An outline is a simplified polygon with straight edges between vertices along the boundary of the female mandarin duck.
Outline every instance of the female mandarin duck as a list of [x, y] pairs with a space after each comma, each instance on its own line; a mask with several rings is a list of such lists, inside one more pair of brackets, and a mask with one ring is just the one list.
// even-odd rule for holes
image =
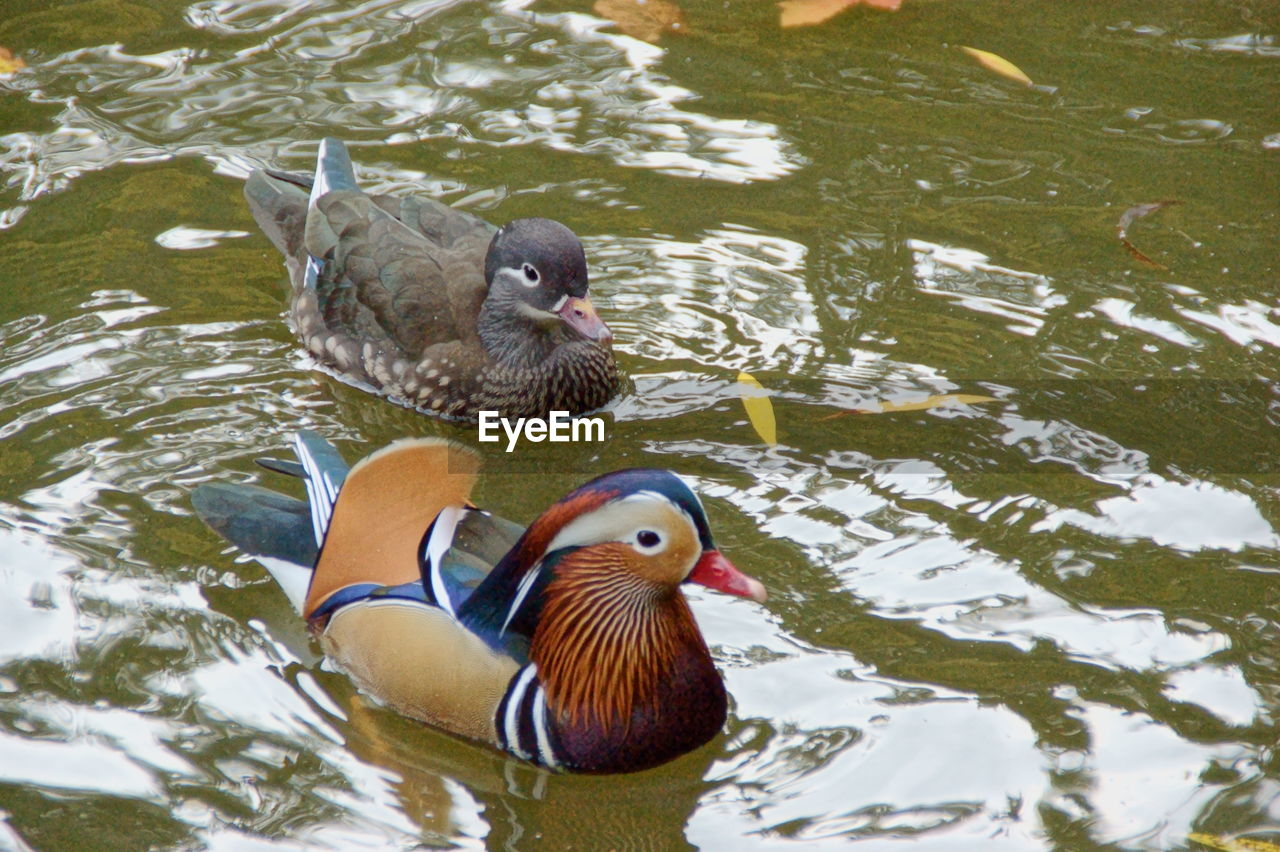
[[704, 744], [720, 730], [726, 717], [726, 692], [680, 587], [686, 581], [763, 602], [764, 586], [742, 573], [716, 550], [699, 499], [680, 479], [668, 471], [637, 469], [610, 473], [581, 486], [555, 504], [523, 531], [468, 502], [479, 464], [472, 452], [440, 439], [400, 440], [348, 469], [335, 449], [311, 432], [294, 439], [301, 466], [271, 461], [267, 466], [305, 478], [309, 504], [254, 486], [211, 484], [197, 487], [192, 502], [208, 525], [269, 567], [318, 636], [324, 649], [365, 690], [398, 711], [554, 769], [601, 773], [639, 770], [661, 764]]
[[447, 417], [475, 419], [481, 410], [495, 410], [508, 417], [543, 416], [554, 409], [579, 414], [605, 405], [619, 382], [611, 347], [612, 336], [587, 297], [588, 273], [582, 244], [567, 227], [545, 218], [516, 219], [499, 230], [478, 218], [430, 199], [370, 196], [359, 190], [345, 145], [335, 139], [321, 142], [314, 179], [266, 170], [253, 171], [244, 188], [248, 204], [260, 227], [286, 258], [292, 283], [291, 315], [303, 343], [315, 357], [344, 376], [421, 409]]

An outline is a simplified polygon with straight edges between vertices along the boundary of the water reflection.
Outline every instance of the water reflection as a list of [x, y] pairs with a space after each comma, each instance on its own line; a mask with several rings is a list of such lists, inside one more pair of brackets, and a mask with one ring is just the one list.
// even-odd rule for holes
[[[952, 61], [939, 45], [1009, 34], [1007, 6], [928, 4], [773, 39], [745, 7], [688, 4], [692, 36], [657, 47], [612, 33], [581, 4], [396, 0], [234, 3], [208, 0], [102, 25], [55, 9], [84, 30], [57, 37], [23, 17], [30, 69], [1, 80], [0, 256], [9, 275], [0, 305], [0, 623], [0, 847], [171, 847], [526, 847], [647, 842], [657, 848], [829, 848], [855, 840], [943, 849], [1182, 848], [1189, 831], [1255, 832], [1275, 824], [1277, 671], [1275, 429], [1274, 185], [1266, 179], [1274, 95], [1264, 84], [1276, 37], [1237, 4], [1112, 23], [1066, 4], [1035, 21], [1043, 50], [1021, 39], [1019, 60], [1058, 91], [1019, 90]], [[312, 369], [283, 321], [282, 271], [244, 212], [237, 179], [258, 162], [304, 169], [321, 134], [352, 138], [362, 180], [385, 192], [416, 188], [500, 219], [551, 212], [583, 233], [598, 294], [632, 384], [609, 412], [609, 442], [490, 460], [484, 503], [524, 521], [585, 476], [618, 466], [665, 465], [684, 471], [705, 499], [722, 548], [771, 587], [768, 607], [696, 593], [692, 604], [735, 701], [724, 737], [669, 767], [622, 779], [554, 777], [369, 706], [319, 660], [307, 634], [259, 567], [229, 558], [188, 513], [187, 492], [202, 480], [259, 478], [252, 458], [277, 451], [294, 428], [316, 427], [353, 457], [403, 434], [474, 435], [369, 398]], [[1177, 195], [1178, 216], [1144, 222], [1143, 241], [1169, 268], [1137, 267], [1113, 238], [1118, 213], [1135, 202]], [[735, 375], [743, 369], [772, 391], [780, 444], [761, 447], [742, 410]], [[991, 402], [855, 416], [874, 402], [980, 393]]]
[[1042, 329], [1045, 317], [1054, 309], [1066, 304], [1067, 300], [1054, 292], [1048, 280], [1042, 275], [1003, 267], [991, 263], [987, 257], [976, 251], [930, 244], [919, 240], [909, 240], [906, 245], [914, 254], [915, 276], [923, 290], [950, 298], [963, 308], [981, 313], [988, 313], [1008, 321], [1003, 327], [1008, 331], [1033, 337]]
[[[195, 155], [222, 171], [240, 172], [246, 162], [274, 162], [311, 146], [294, 141], [293, 129], [324, 119], [350, 139], [375, 137], [395, 145], [437, 139], [446, 145], [535, 146], [591, 157], [604, 157], [618, 165], [734, 183], [776, 179], [794, 171], [801, 162], [775, 124], [698, 112], [683, 105], [698, 98], [657, 69], [663, 51], [632, 38], [601, 31], [606, 22], [571, 13], [534, 14], [525, 2], [506, 4], [482, 26], [486, 9], [379, 0], [339, 11], [303, 5], [200, 3], [187, 9], [189, 24], [220, 36], [259, 39], [253, 47], [199, 51], [187, 44], [148, 54], [131, 53], [117, 44], [75, 50], [34, 65], [28, 73], [5, 82], [32, 100], [60, 107], [54, 129], [12, 133], [0, 139], [0, 170], [23, 201], [63, 189], [79, 175], [124, 164]], [[487, 51], [487, 28], [502, 33], [504, 52], [496, 56]], [[414, 25], [431, 18], [430, 35], [420, 34]]]

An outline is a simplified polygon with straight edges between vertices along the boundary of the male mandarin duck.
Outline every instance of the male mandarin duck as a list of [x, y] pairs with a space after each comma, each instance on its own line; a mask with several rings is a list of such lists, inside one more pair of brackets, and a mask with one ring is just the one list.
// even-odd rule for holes
[[314, 433], [301, 432], [294, 441], [300, 465], [276, 461], [264, 465], [305, 478], [307, 503], [256, 486], [209, 484], [198, 487], [191, 498], [198, 513], [212, 528], [268, 567], [307, 621], [324, 649], [365, 691], [400, 712], [557, 770], [601, 773], [633, 771], [656, 766], [703, 745], [721, 729], [726, 717], [726, 691], [680, 587], [686, 581], [763, 602], [765, 587], [733, 566], [715, 547], [700, 500], [681, 479], [666, 470], [634, 469], [610, 473], [576, 488], [523, 530], [470, 503], [479, 461], [469, 450], [441, 439], [398, 440], [348, 469], [335, 449]]
[[612, 334], [588, 298], [588, 271], [580, 240], [563, 224], [543, 218], [516, 219], [501, 228], [431, 199], [367, 195], [358, 188], [350, 158], [342, 142], [325, 138], [320, 146], [314, 179], [265, 169], [252, 172], [244, 189], [251, 212], [269, 239], [285, 256], [292, 283], [291, 315], [301, 340], [314, 357], [343, 376], [420, 409], [447, 417], [474, 420], [480, 411], [493, 410], [506, 417], [545, 416], [554, 409], [579, 414], [604, 406], [618, 387], [618, 374], [611, 347]]

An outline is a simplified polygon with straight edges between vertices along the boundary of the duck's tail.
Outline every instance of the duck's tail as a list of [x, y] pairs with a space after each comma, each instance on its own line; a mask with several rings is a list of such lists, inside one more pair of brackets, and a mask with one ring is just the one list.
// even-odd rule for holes
[[358, 191], [353, 167], [345, 145], [339, 140], [327, 138], [320, 142], [314, 175], [301, 175], [270, 169], [259, 169], [252, 172], [245, 185], [244, 192], [250, 211], [265, 234], [283, 255], [301, 261], [308, 215], [322, 196], [331, 192], [342, 190]]
[[301, 431], [294, 436], [294, 448], [300, 462], [262, 461], [269, 469], [304, 479], [308, 500], [303, 501], [255, 486], [213, 483], [199, 486], [191, 496], [196, 513], [220, 535], [267, 567], [301, 614], [309, 616], [338, 591], [357, 586], [392, 587], [423, 580], [423, 562], [431, 566], [431, 593], [442, 607], [453, 612], [453, 599], [461, 599], [468, 569], [479, 579], [492, 561], [478, 570], [467, 562], [473, 552], [491, 560], [493, 556], [474, 543], [456, 552], [450, 549], [459, 535], [468, 540], [496, 523], [486, 514], [470, 510], [468, 501], [479, 467], [479, 458], [467, 448], [442, 439], [405, 439], [394, 443], [349, 468], [335, 448], [314, 432]]
[[313, 208], [320, 197], [331, 192], [343, 190], [358, 190], [354, 169], [348, 152], [344, 143], [332, 137], [326, 137], [321, 142], [318, 151], [314, 181], [310, 193], [310, 204]]
[[258, 462], [268, 469], [303, 479], [309, 497], [305, 502], [258, 486], [212, 483], [201, 485], [193, 491], [191, 499], [198, 516], [223, 537], [267, 568], [297, 610], [301, 613], [338, 494], [349, 469], [335, 448], [316, 433], [303, 430], [295, 436], [295, 448], [301, 463], [269, 459]]

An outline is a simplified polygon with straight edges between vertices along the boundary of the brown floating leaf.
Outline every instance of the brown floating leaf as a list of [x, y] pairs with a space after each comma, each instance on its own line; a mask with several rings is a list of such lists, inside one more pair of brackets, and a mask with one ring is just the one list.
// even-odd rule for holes
[[1229, 838], [1202, 833], [1191, 833], [1187, 837], [1194, 842], [1221, 852], [1280, 852], [1280, 846], [1266, 841], [1256, 840], [1245, 837]]
[[1130, 225], [1135, 221], [1167, 206], [1180, 204], [1180, 201], [1171, 199], [1152, 203], [1133, 206], [1123, 213], [1116, 227], [1117, 237], [1129, 253], [1137, 260], [1160, 270], [1167, 271], [1167, 267], [1160, 263], [1150, 258], [1136, 248], [1127, 238], [1127, 231]]
[[0, 47], [0, 75], [5, 75], [13, 73], [26, 67], [26, 63], [19, 57], [14, 56], [7, 48]]
[[999, 55], [986, 51], [961, 45], [961, 49], [972, 56], [984, 67], [1007, 78], [1029, 86], [1033, 84], [1031, 79], [1019, 68]]
[[781, 9], [780, 23], [783, 28], [817, 25], [826, 21], [848, 8], [859, 4], [894, 12], [900, 7], [902, 0], [785, 0], [778, 4]]
[[669, 0], [596, 0], [592, 10], [597, 14], [613, 21], [624, 34], [655, 44], [664, 33], [687, 31], [682, 10]]
[[925, 410], [950, 405], [969, 405], [995, 401], [994, 397], [970, 394], [943, 394], [905, 402], [887, 402], [873, 403], [867, 407], [842, 411], [820, 418], [824, 421], [855, 414], [873, 414]]

